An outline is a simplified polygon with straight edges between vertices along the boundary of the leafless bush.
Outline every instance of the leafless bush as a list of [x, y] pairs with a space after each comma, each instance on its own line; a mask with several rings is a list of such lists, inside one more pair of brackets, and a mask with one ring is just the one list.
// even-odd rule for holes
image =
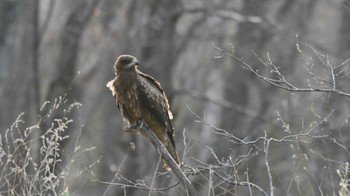
[[337, 171], [339, 175], [340, 179], [340, 181], [339, 186], [340, 184], [339, 196], [345, 196], [350, 194], [350, 173], [349, 175], [350, 170], [348, 162], [347, 162], [344, 167], [340, 170]]
[[[35, 125], [28, 127], [24, 119], [24, 113], [20, 114], [10, 128], [0, 135], [0, 185], [1, 195], [55, 195], [68, 194], [67, 178], [76, 156], [86, 150], [81, 150], [76, 141], [73, 157], [64, 157], [64, 150], [60, 145], [61, 142], [68, 139], [70, 135], [67, 131], [68, 127], [73, 123], [73, 120], [66, 117], [57, 118], [50, 122], [50, 117], [54, 115], [56, 111], [62, 110], [66, 115], [74, 109], [81, 107], [81, 103], [75, 103], [67, 105], [67, 101], [65, 97], [58, 97], [53, 103], [47, 102], [42, 106], [41, 111], [46, 109], [46, 113], [40, 116], [38, 121]], [[50, 123], [51, 125], [47, 130], [41, 132], [41, 123]], [[68, 164], [62, 164], [65, 160]], [[64, 187], [64, 191], [60, 188]]]

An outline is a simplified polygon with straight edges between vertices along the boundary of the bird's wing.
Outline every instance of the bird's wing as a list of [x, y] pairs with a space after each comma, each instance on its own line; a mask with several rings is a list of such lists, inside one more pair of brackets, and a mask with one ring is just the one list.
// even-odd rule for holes
[[122, 107], [121, 107], [119, 102], [118, 101], [117, 97], [117, 93], [115, 85], [116, 78], [110, 81], [106, 84], [106, 87], [109, 88], [112, 93], [113, 97], [115, 98], [118, 110], [122, 113], [123, 116], [123, 112]]
[[144, 107], [146, 107], [155, 117], [166, 129], [169, 135], [173, 136], [174, 132], [173, 127], [171, 123], [172, 116], [169, 105], [168, 100], [159, 82], [152, 77], [148, 75], [141, 72], [139, 72], [139, 90], [138, 95], [139, 93], [139, 98]]
[[114, 85], [114, 83], [115, 79], [114, 79], [110, 81], [106, 84], [107, 89], [108, 87], [112, 93], [113, 97], [114, 96], [116, 95], [116, 91]]

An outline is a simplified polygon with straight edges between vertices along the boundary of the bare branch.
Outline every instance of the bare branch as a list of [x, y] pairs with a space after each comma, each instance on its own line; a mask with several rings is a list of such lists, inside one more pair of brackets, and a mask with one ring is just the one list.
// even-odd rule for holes
[[[253, 140], [247, 141], [246, 138], [242, 139], [230, 133], [224, 129], [216, 127], [212, 125], [203, 119], [197, 114], [191, 110], [188, 106], [186, 106], [193, 115], [197, 118], [197, 122], [203, 123], [205, 125], [213, 129], [212, 133], [223, 136], [230, 142], [238, 144], [254, 144], [254, 148], [255, 147], [259, 149], [259, 147], [255, 145], [257, 142], [266, 140], [266, 137], [264, 136], [259, 137]], [[313, 135], [312, 132], [318, 127], [327, 121], [332, 115], [334, 111], [333, 109], [333, 111], [332, 111], [325, 117], [319, 122], [318, 122], [314, 125], [310, 127], [310, 129], [305, 132], [304, 133], [304, 129], [301, 129], [299, 133], [295, 134], [289, 134], [279, 139], [277, 138], [272, 138], [270, 139], [274, 142], [282, 143], [280, 142], [305, 142], [300, 139], [304, 137], [315, 138], [321, 138], [328, 137], [328, 135]]]
[[172, 170], [180, 182], [185, 188], [187, 192], [187, 194], [191, 196], [195, 196], [199, 195], [198, 191], [196, 189], [189, 180], [180, 168], [176, 163], [174, 159], [171, 157], [169, 153], [163, 145], [145, 123], [143, 122], [139, 128], [148, 139], [149, 139], [152, 144], [157, 150], [161, 156], [168, 164], [168, 165]]
[[265, 165], [266, 167], [269, 180], [270, 194], [270, 196], [274, 196], [274, 190], [273, 181], [271, 173], [271, 171], [268, 159], [268, 155], [270, 143], [272, 141], [271, 137], [270, 139], [266, 139], [264, 142], [265, 161]]
[[[314, 52], [318, 59], [325, 68], [329, 73], [331, 80], [326, 82], [331, 84], [331, 87], [323, 87], [321, 88], [316, 86], [304, 88], [295, 86], [291, 83], [286, 80], [283, 74], [279, 71], [278, 67], [270, 62], [265, 62], [257, 55], [253, 51], [253, 55], [266, 67], [270, 70], [273, 75], [277, 77], [277, 79], [261, 75], [258, 70], [253, 68], [252, 66], [247, 63], [242, 59], [235, 55], [233, 50], [230, 52], [216, 46], [212, 43], [210, 43], [214, 48], [228, 56], [232, 58], [241, 64], [242, 68], [249, 71], [259, 78], [270, 84], [274, 86], [288, 91], [295, 92], [313, 92], [332, 93], [336, 94], [350, 98], [350, 93], [342, 91], [337, 88], [336, 82], [337, 78], [336, 77], [337, 73], [334, 72], [334, 67], [330, 64], [327, 55], [325, 60], [321, 59], [325, 57], [325, 56], [321, 54], [312, 48]], [[346, 73], [340, 77], [342, 78], [348, 74]], [[345, 65], [347, 61], [340, 65]], [[345, 71], [341, 71], [341, 73], [343, 72]]]
[[150, 191], [157, 192], [166, 191], [177, 186], [179, 183], [179, 182], [174, 184], [167, 187], [161, 188], [155, 188], [149, 187], [143, 183], [137, 182], [133, 182], [120, 175], [120, 171], [118, 171], [118, 177], [125, 181], [127, 183], [115, 182], [109, 182], [101, 180], [95, 175], [93, 171], [84, 164], [82, 164], [84, 168], [84, 171], [88, 173], [92, 178], [91, 180], [99, 183], [104, 184], [111, 186], [118, 186], [126, 188], [133, 188]]
[[192, 14], [203, 13], [210, 16], [215, 16], [221, 18], [225, 20], [234, 20], [238, 22], [260, 23], [263, 22], [263, 18], [256, 16], [246, 16], [241, 13], [238, 11], [233, 9], [229, 9], [220, 7], [193, 7], [191, 8], [185, 8], [179, 9], [174, 11], [173, 14], [177, 14], [181, 13]]

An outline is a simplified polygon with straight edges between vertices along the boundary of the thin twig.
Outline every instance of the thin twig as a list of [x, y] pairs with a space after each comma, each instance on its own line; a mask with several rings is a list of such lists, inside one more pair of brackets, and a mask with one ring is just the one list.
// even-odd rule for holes
[[212, 43], [210, 43], [214, 48], [228, 56], [232, 58], [241, 64], [242, 68], [247, 70], [253, 73], [257, 77], [270, 84], [281, 89], [293, 92], [312, 92], [331, 93], [343, 96], [350, 98], [350, 93], [342, 91], [337, 88], [336, 81], [336, 73], [334, 73], [334, 69], [327, 60], [326, 63], [322, 58], [324, 56], [311, 47], [321, 64], [325, 66], [327, 70], [329, 70], [331, 81], [326, 82], [331, 84], [331, 87], [324, 87], [320, 88], [316, 86], [304, 88], [295, 86], [291, 83], [286, 80], [284, 75], [279, 71], [278, 67], [273, 64], [269, 62], [264, 62], [257, 54], [252, 51], [254, 56], [278, 78], [276, 79], [264, 76], [259, 73], [259, 70], [255, 69], [241, 58], [237, 57], [232, 51], [232, 53], [217, 46]]
[[265, 163], [267, 170], [268, 177], [269, 179], [270, 195], [270, 196], [274, 196], [274, 190], [273, 181], [271, 173], [271, 171], [268, 159], [269, 145], [270, 147], [271, 137], [270, 139], [266, 139], [264, 142], [264, 146], [265, 158]]

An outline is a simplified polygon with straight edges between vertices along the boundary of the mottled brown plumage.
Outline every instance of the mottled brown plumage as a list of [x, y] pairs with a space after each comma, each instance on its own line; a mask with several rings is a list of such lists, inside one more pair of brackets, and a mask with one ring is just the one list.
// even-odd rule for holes
[[118, 108], [126, 122], [131, 125], [143, 120], [163, 144], [170, 154], [179, 165], [180, 162], [175, 147], [175, 143], [173, 138], [174, 134], [174, 130], [171, 122], [172, 116], [166, 95], [162, 89], [160, 83], [152, 77], [144, 73], [140, 72], [137, 68], [138, 62], [135, 57], [128, 55], [122, 55], [118, 57], [114, 66], [116, 76], [115, 79], [107, 83], [107, 86], [111, 91], [116, 100]]

